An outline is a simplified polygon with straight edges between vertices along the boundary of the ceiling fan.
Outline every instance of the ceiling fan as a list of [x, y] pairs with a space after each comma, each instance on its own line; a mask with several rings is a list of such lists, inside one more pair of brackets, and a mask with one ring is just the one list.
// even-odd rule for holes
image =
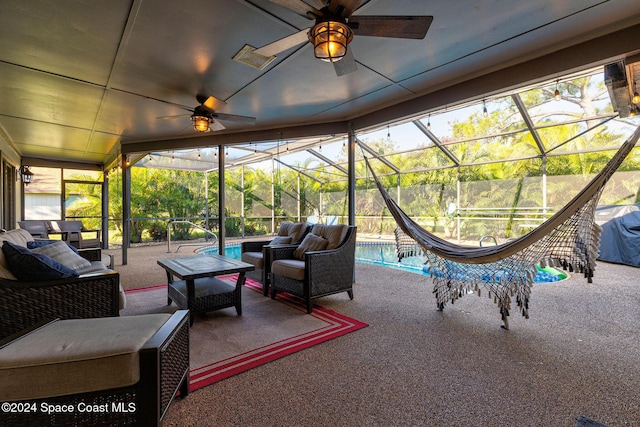
[[314, 57], [333, 63], [337, 75], [341, 76], [355, 71], [357, 67], [353, 54], [347, 47], [354, 36], [368, 36], [415, 39], [424, 39], [433, 19], [431, 16], [352, 16], [353, 13], [364, 0], [314, 0], [320, 9], [313, 7], [301, 0], [267, 0], [270, 2], [289, 9], [298, 14], [310, 20], [315, 20], [315, 25], [309, 29], [305, 29], [257, 49], [253, 53], [268, 58], [297, 45], [309, 41], [314, 45]]
[[196, 99], [200, 105], [192, 108], [183, 105], [165, 101], [163, 102], [174, 105], [191, 112], [191, 114], [186, 114], [158, 117], [158, 119], [172, 119], [190, 116], [192, 122], [195, 130], [201, 132], [218, 131], [226, 128], [218, 121], [229, 121], [250, 124], [255, 124], [256, 118], [252, 117], [228, 114], [220, 113], [216, 112], [217, 109], [227, 104], [213, 96], [209, 96], [198, 94]]

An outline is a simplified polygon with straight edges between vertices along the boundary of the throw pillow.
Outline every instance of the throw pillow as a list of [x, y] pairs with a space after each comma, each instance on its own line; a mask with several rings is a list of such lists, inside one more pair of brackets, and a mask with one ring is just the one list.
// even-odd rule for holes
[[296, 259], [304, 260], [304, 253], [307, 252], [323, 250], [327, 247], [328, 241], [321, 237], [311, 233], [308, 233], [293, 254]]
[[32, 253], [43, 254], [57, 261], [70, 269], [75, 270], [91, 266], [90, 262], [73, 251], [66, 242], [58, 241], [48, 245], [40, 246], [42, 247], [32, 249]]
[[[38, 240], [34, 241], [31, 241], [27, 242], [27, 248], [30, 249], [34, 249], [38, 248], [58, 242], [60, 242], [60, 240]], [[67, 246], [77, 254], [79, 253], [77, 248], [67, 243]]]
[[15, 275], [18, 280], [27, 281], [43, 281], [68, 278], [77, 277], [78, 273], [43, 254], [35, 254], [27, 248], [4, 241], [2, 249], [6, 259], [9, 270]]
[[289, 244], [291, 241], [291, 237], [285, 236], [277, 236], [272, 240], [270, 241], [269, 245], [278, 245]]

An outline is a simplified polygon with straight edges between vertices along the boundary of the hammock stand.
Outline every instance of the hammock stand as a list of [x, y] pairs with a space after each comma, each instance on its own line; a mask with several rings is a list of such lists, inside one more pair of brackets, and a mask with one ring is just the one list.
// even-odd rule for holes
[[509, 329], [508, 319], [513, 298], [524, 317], [528, 318], [529, 300], [531, 289], [536, 272], [536, 265], [560, 267], [571, 272], [576, 271], [583, 274], [591, 284], [599, 249], [601, 227], [595, 223], [594, 217], [599, 198], [607, 182], [636, 144], [640, 136], [639, 126], [629, 139], [624, 143], [601, 171], [590, 182], [587, 186], [559, 211], [539, 226], [525, 235], [496, 246], [486, 247], [471, 247], [457, 245], [440, 238], [422, 228], [403, 211], [386, 191], [373, 170], [366, 156], [365, 161], [384, 200], [397, 225], [396, 242], [399, 259], [406, 256], [416, 255], [416, 243], [427, 257], [426, 264], [433, 280], [438, 309], [443, 310], [446, 302], [453, 302], [473, 290], [480, 296], [483, 287], [498, 306], [505, 329]]

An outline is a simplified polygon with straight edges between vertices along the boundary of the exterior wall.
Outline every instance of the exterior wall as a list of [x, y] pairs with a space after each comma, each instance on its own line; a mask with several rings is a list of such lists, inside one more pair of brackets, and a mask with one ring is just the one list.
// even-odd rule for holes
[[[0, 159], [12, 165], [17, 169], [19, 169], [21, 162], [21, 155], [15, 148], [12, 143], [11, 138], [2, 125], [0, 124]], [[21, 210], [21, 193], [19, 189], [21, 188], [22, 184], [18, 182], [16, 187], [18, 188], [17, 193], [15, 196], [16, 204], [15, 218], [19, 219]], [[4, 211], [5, 198], [5, 194], [1, 194], [0, 201], [1, 201], [0, 210], [0, 215], [2, 215]], [[0, 182], [0, 192], [2, 192], [4, 182]], [[16, 222], [11, 228], [17, 228], [17, 223]], [[3, 179], [3, 174], [0, 174], [0, 180]], [[0, 225], [3, 221], [0, 217]]]
[[60, 194], [32, 194], [27, 193], [24, 198], [25, 208], [25, 220], [52, 220], [61, 219]]

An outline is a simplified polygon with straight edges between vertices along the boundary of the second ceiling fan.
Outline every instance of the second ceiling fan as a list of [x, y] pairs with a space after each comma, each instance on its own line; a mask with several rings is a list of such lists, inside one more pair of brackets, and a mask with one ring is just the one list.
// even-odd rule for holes
[[347, 48], [354, 36], [368, 36], [415, 39], [424, 39], [433, 19], [433, 16], [373, 16], [351, 15], [364, 0], [314, 0], [321, 8], [317, 9], [301, 0], [267, 0], [270, 2], [286, 8], [310, 20], [315, 20], [315, 25], [309, 29], [305, 29], [286, 37], [256, 49], [253, 53], [266, 57], [271, 57], [283, 51], [308, 41], [314, 46], [314, 54], [316, 58], [333, 63], [337, 75], [341, 76], [355, 71], [357, 67], [352, 51]]
[[186, 114], [158, 117], [158, 119], [171, 119], [190, 116], [192, 122], [195, 130], [201, 132], [217, 131], [225, 129], [225, 126], [220, 123], [219, 120], [237, 122], [248, 124], [255, 124], [256, 118], [247, 116], [219, 113], [216, 110], [227, 103], [214, 97], [201, 94], [197, 94], [196, 99], [200, 105], [193, 108], [167, 101], [161, 101], [165, 103], [175, 105], [183, 109], [191, 112], [191, 114]]

